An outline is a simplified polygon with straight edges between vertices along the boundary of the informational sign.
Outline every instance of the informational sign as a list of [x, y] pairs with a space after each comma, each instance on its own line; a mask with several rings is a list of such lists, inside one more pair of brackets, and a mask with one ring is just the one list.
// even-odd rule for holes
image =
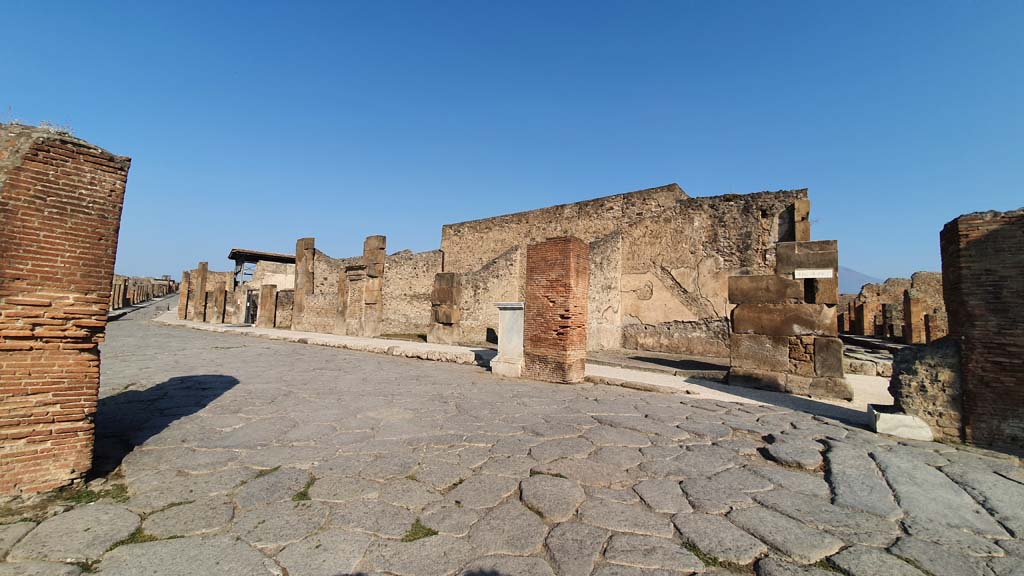
[[794, 279], [800, 279], [817, 278], [828, 279], [833, 278], [834, 273], [832, 268], [826, 269], [796, 269], [794, 272]]

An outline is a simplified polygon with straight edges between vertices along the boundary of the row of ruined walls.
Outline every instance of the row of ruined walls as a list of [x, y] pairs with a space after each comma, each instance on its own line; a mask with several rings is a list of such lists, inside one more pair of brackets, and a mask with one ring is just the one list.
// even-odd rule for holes
[[[525, 247], [542, 236], [577, 236], [590, 245], [589, 314], [588, 341], [591, 349], [619, 348], [720, 357], [728, 356], [729, 340], [727, 278], [735, 273], [763, 273], [774, 269], [774, 242], [795, 239], [797, 221], [806, 223], [806, 190], [699, 198], [688, 198], [678, 187], [672, 186], [444, 227], [442, 239], [446, 271], [460, 272], [462, 287], [461, 309], [463, 340], [482, 344], [498, 324], [495, 302], [523, 301], [525, 282]], [[803, 214], [798, 214], [797, 203], [805, 204]]]
[[842, 295], [839, 315], [837, 320], [840, 333], [886, 338], [912, 344], [928, 343], [944, 337], [949, 331], [946, 309], [943, 297], [943, 283], [942, 274], [937, 272], [916, 272], [909, 278], [890, 278], [882, 283], [865, 284], [857, 295]]
[[178, 286], [176, 282], [166, 277], [159, 279], [144, 277], [129, 277], [115, 274], [112, 286], [109, 303], [110, 311], [138, 304], [156, 298], [164, 297], [177, 291]]
[[[807, 192], [800, 190], [700, 198], [690, 198], [676, 185], [669, 186], [443, 227], [441, 250], [418, 253], [405, 251], [385, 256], [379, 281], [368, 264], [369, 255], [335, 259], [301, 240], [292, 274], [291, 286], [276, 286], [281, 293], [294, 287], [294, 314], [290, 322], [274, 321], [273, 325], [304, 331], [365, 336], [429, 334], [434, 323], [431, 298], [438, 272], [454, 273], [458, 278], [457, 302], [446, 303], [457, 309], [458, 338], [449, 341], [475, 345], [497, 342], [498, 302], [519, 302], [525, 300], [526, 246], [549, 237], [576, 236], [589, 245], [588, 344], [591, 349], [621, 348], [727, 358], [729, 351], [729, 324], [728, 277], [737, 274], [759, 274], [775, 270], [775, 242], [795, 239], [800, 228], [802, 240], [809, 237]], [[235, 301], [224, 304], [224, 318], [239, 322], [244, 301], [235, 289]], [[259, 279], [260, 265], [250, 282], [242, 286], [247, 293], [270, 281]], [[276, 318], [287, 314], [278, 296]], [[220, 309], [214, 303], [213, 313], [219, 317]], [[206, 292], [217, 282], [210, 278]]]

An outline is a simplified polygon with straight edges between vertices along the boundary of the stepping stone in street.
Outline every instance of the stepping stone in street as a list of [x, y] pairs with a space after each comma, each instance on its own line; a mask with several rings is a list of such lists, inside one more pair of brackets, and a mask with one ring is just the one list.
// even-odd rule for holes
[[101, 504], [94, 504], [79, 507], [47, 519], [26, 535], [15, 545], [8, 555], [8, 561], [41, 560], [56, 562], [90, 562], [98, 559], [114, 544], [130, 536], [140, 525], [140, 517], [120, 506]]
[[727, 516], [729, 520], [761, 541], [780, 551], [798, 562], [810, 564], [833, 554], [845, 546], [844, 542], [826, 533], [810, 527], [789, 517], [762, 507], [755, 507], [734, 510]]
[[676, 514], [672, 519], [683, 540], [715, 558], [740, 565], [747, 565], [768, 552], [768, 546], [733, 524], [724, 517], [695, 512], [691, 513]]

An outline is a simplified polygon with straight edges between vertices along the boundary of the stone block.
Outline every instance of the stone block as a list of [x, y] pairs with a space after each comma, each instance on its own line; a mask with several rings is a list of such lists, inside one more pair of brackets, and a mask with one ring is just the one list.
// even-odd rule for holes
[[260, 287], [259, 299], [257, 309], [256, 328], [274, 328], [275, 319], [277, 292], [277, 285], [265, 284]]
[[517, 377], [521, 376], [524, 359], [524, 303], [514, 302], [516, 303], [498, 303], [499, 317], [498, 354], [490, 363], [491, 369], [494, 374], [509, 377]]
[[776, 337], [757, 334], [732, 334], [730, 338], [730, 360], [731, 366], [748, 369], [784, 372], [790, 368], [789, 350], [789, 339], [785, 337]]
[[461, 328], [458, 324], [446, 323], [439, 323], [435, 322], [428, 326], [427, 333], [427, 341], [431, 343], [453, 345], [460, 343], [463, 337]]
[[806, 302], [819, 304], [838, 305], [839, 301], [838, 280], [838, 275], [833, 278], [824, 278], [806, 279], [804, 290]]
[[883, 406], [869, 405], [869, 412], [875, 432], [913, 440], [926, 441], [933, 441], [934, 437], [931, 429], [928, 424], [921, 419], [913, 415], [898, 412], [893, 410], [891, 406]]
[[814, 338], [814, 371], [816, 376], [823, 377], [843, 377], [843, 343], [839, 338], [819, 337]]
[[384, 272], [384, 265], [386, 257], [386, 236], [380, 235], [373, 235], [366, 238], [364, 242], [363, 253], [363, 263], [366, 267], [366, 275], [371, 278], [379, 278], [383, 276]]
[[735, 386], [780, 392], [788, 392], [787, 377], [785, 373], [735, 367], [731, 367], [728, 376], [728, 383]]
[[807, 199], [798, 199], [794, 201], [793, 213], [794, 211], [794, 240], [798, 242], [803, 242], [810, 241], [811, 237], [810, 222], [810, 201]]
[[807, 395], [813, 397], [836, 399], [851, 401], [854, 397], [852, 388], [844, 378], [822, 377], [812, 378]]
[[803, 299], [803, 287], [801, 282], [778, 275], [757, 275], [755, 276], [731, 276], [728, 280], [728, 298], [730, 304], [762, 303], [800, 303]]
[[776, 273], [782, 275], [792, 275], [796, 269], [838, 269], [838, 245], [836, 240], [825, 240], [821, 241], [781, 242], [776, 244]]
[[733, 312], [733, 331], [737, 333], [759, 334], [773, 336], [795, 336], [808, 335], [837, 336], [836, 308], [819, 304], [743, 304], [736, 307]]

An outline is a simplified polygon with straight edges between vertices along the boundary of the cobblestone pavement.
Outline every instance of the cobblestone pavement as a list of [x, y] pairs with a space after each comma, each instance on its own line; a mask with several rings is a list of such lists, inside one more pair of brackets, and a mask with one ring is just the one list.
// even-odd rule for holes
[[24, 521], [0, 526], [0, 575], [78, 574], [83, 569], [104, 575], [321, 575], [362, 574], [587, 575], [616, 576], [751, 572], [763, 575], [1024, 575], [1024, 473], [1014, 460], [938, 444], [899, 441], [778, 407], [703, 400], [602, 386], [565, 386], [495, 378], [478, 367], [434, 363], [160, 326], [147, 321], [159, 305], [112, 323], [103, 352], [103, 384], [98, 419], [100, 468], [120, 467], [128, 494], [70, 508], [39, 523]]

